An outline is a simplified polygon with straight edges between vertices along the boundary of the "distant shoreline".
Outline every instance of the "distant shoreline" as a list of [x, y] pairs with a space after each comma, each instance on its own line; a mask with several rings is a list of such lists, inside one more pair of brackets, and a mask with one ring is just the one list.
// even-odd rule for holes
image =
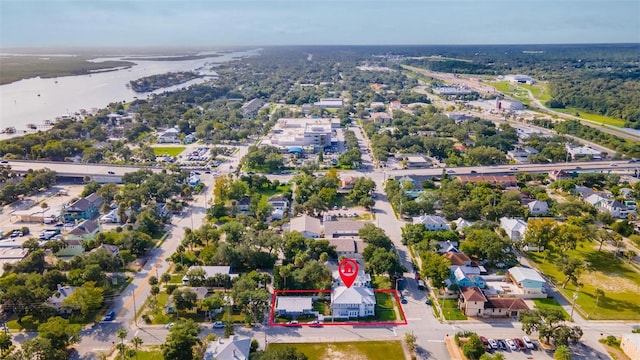
[[44, 79], [61, 77], [93, 74], [101, 72], [107, 72], [131, 68], [136, 63], [129, 61], [110, 60], [102, 62], [91, 62], [89, 57], [47, 56], [37, 56], [28, 55], [26, 56], [8, 56], [2, 57], [2, 72], [0, 72], [0, 85], [5, 85], [22, 80], [39, 77]]

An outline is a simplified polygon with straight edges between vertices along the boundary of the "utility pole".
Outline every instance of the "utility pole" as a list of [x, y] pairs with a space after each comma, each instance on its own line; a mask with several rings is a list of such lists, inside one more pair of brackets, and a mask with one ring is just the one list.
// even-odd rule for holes
[[578, 296], [578, 288], [575, 289], [573, 296], [573, 300], [571, 309], [570, 320], [573, 321], [573, 318], [574, 310]]
[[134, 313], [134, 322], [136, 327], [138, 327], [137, 320], [137, 311], [135, 299], [135, 290], [132, 290], [133, 303]]

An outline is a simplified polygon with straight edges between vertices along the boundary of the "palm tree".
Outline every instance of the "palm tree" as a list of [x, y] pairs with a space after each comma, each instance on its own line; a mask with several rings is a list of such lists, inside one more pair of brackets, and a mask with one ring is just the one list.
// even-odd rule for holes
[[603, 290], [599, 288], [596, 288], [595, 291], [596, 300], [595, 305], [595, 307], [596, 311], [598, 307], [599, 298], [605, 296], [605, 294]]
[[553, 356], [555, 360], [571, 360], [572, 358], [571, 351], [568, 347], [564, 345], [559, 345], [556, 349]]
[[4, 355], [6, 351], [10, 349], [13, 344], [12, 343], [12, 339], [11, 334], [4, 332], [0, 332], [0, 354]]
[[143, 341], [140, 337], [137, 336], [131, 339], [132, 346], [133, 344], [136, 354], [136, 360], [138, 356], [137, 352], [139, 346], [142, 345]]
[[118, 329], [116, 334], [119, 339], [121, 339], [120, 349], [120, 353], [124, 359], [124, 350], [125, 348], [124, 341], [128, 334], [126, 329], [120, 328], [122, 329]]

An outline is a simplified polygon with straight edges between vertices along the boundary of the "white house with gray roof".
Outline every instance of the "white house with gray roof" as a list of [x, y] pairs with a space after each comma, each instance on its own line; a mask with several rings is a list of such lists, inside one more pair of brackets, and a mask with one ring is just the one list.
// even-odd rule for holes
[[333, 289], [331, 297], [331, 305], [334, 317], [345, 318], [353, 318], [374, 316], [376, 301], [373, 289], [366, 287], [353, 286], [348, 288], [345, 286], [339, 286]]
[[527, 228], [527, 224], [524, 220], [520, 219], [503, 217], [504, 218], [500, 218], [500, 226], [506, 233], [510, 240], [517, 241], [523, 239]]
[[202, 360], [248, 360], [249, 358], [251, 342], [251, 338], [241, 338], [237, 336], [234, 336], [228, 339], [220, 338], [218, 340], [212, 341], [208, 344]]
[[413, 218], [413, 224], [420, 224], [424, 225], [425, 229], [429, 231], [444, 230], [450, 230], [449, 223], [443, 217], [435, 215], [424, 215]]

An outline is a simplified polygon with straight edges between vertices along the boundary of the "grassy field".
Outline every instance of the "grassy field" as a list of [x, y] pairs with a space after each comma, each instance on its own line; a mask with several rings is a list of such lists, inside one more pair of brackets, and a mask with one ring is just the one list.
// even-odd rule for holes
[[624, 127], [624, 122], [623, 120], [601, 115], [589, 113], [583, 111], [576, 108], [571, 107], [567, 107], [563, 109], [553, 109], [553, 110], [571, 115], [575, 115], [578, 114], [580, 118], [605, 125], [608, 125], [618, 127]]
[[557, 309], [562, 311], [564, 315], [564, 318], [568, 320], [569, 319], [569, 315], [564, 309], [555, 299], [551, 298], [544, 298], [540, 299], [533, 299], [533, 301], [536, 307], [541, 309], [544, 308]]
[[136, 353], [135, 358], [138, 360], [155, 360], [162, 359], [162, 351], [158, 350], [140, 350]]
[[[36, 77], [49, 78], [87, 74], [94, 70], [106, 69], [123, 66], [131, 66], [135, 64], [127, 61], [110, 61], [95, 63], [86, 61], [92, 58], [84, 56], [64, 57], [22, 56], [2, 57], [2, 71], [0, 71], [0, 84], [5, 84], [24, 79]], [[64, 82], [64, 79], [59, 80]]]
[[529, 105], [530, 101], [527, 91], [517, 86], [506, 81], [500, 82], [493, 82], [489, 84], [493, 85], [498, 91], [508, 96], [512, 97], [516, 99], [524, 104]]
[[377, 275], [375, 276], [374, 276], [372, 281], [372, 285], [374, 289], [391, 289], [392, 287], [391, 279], [388, 278], [390, 277]]
[[467, 320], [467, 318], [458, 307], [457, 299], [438, 299], [441, 308], [444, 316], [445, 320]]
[[280, 343], [276, 344], [272, 343], [268, 345], [270, 348], [275, 347], [275, 348], [294, 347], [299, 351], [305, 354], [309, 360], [342, 359], [349, 359], [386, 360], [405, 360], [404, 352], [400, 341], [367, 341], [365, 342], [309, 343], [284, 344]]
[[[640, 320], [640, 298], [638, 294], [640, 290], [640, 274], [636, 272], [626, 264], [614, 258], [612, 253], [608, 251], [598, 252], [593, 244], [587, 244], [577, 249], [569, 251], [569, 256], [583, 259], [589, 263], [592, 271], [583, 272], [578, 281], [585, 285], [578, 290], [577, 307], [584, 315], [588, 315], [590, 319], [617, 320]], [[566, 279], [554, 264], [554, 258], [550, 257], [545, 261], [542, 254], [531, 252], [527, 254], [538, 266], [543, 273], [556, 284], [560, 284]], [[566, 298], [571, 299], [576, 289], [572, 284], [568, 284], [565, 289], [560, 289], [564, 294]], [[595, 292], [596, 288], [603, 289], [605, 296], [599, 299], [597, 309]]]
[[378, 292], [374, 294], [376, 299], [375, 316], [376, 321], [391, 321], [402, 320], [396, 318], [395, 306], [394, 302], [390, 293], [384, 293]]
[[153, 147], [154, 153], [156, 156], [167, 155], [174, 157], [179, 155], [181, 153], [187, 148], [183, 146], [156, 146], [158, 147]]

